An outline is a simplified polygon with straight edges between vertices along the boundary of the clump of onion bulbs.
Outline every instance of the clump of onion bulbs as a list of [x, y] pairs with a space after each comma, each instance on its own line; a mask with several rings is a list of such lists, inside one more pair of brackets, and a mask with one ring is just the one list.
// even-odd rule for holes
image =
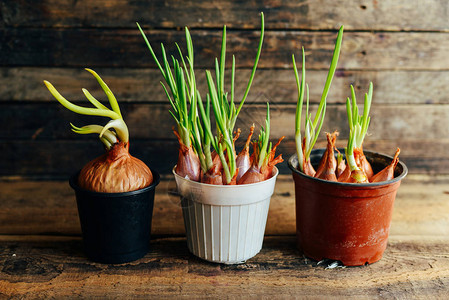
[[[295, 138], [298, 161], [298, 169], [307, 175], [329, 181], [334, 181], [350, 183], [365, 183], [386, 181], [394, 178], [394, 169], [399, 161], [398, 156], [401, 149], [398, 148], [392, 162], [382, 170], [376, 174], [374, 174], [372, 167], [366, 158], [363, 151], [363, 142], [368, 130], [370, 119], [369, 114], [373, 92], [373, 86], [370, 82], [369, 91], [365, 95], [364, 109], [362, 115], [359, 114], [355, 93], [353, 86], [351, 84], [351, 94], [352, 102], [348, 97], [346, 103], [348, 120], [350, 131], [347, 147], [345, 149], [346, 164], [343, 156], [336, 147], [336, 143], [338, 132], [331, 133], [327, 133], [327, 146], [316, 171], [310, 161], [310, 155], [319, 135], [324, 119], [326, 108], [326, 100], [331, 83], [336, 69], [341, 47], [343, 32], [343, 25], [339, 30], [330, 67], [324, 89], [316, 114], [314, 118], [309, 113], [309, 91], [308, 86], [305, 82], [305, 61], [304, 48], [302, 48], [302, 68], [301, 81], [299, 77], [294, 56], [293, 54], [292, 58], [298, 91], [298, 98], [296, 111], [295, 128]], [[301, 121], [304, 98], [306, 96], [306, 111], [304, 129], [305, 133], [303, 139], [301, 132]]]
[[[265, 124], [265, 128], [261, 128], [258, 140], [250, 142], [254, 131], [254, 124], [250, 129], [247, 141], [242, 151], [236, 154], [235, 143], [241, 133], [240, 129], [234, 130], [237, 118], [248, 95], [255, 73], [259, 59], [263, 42], [264, 30], [264, 17], [262, 12], [261, 17], [261, 34], [255, 61], [245, 92], [237, 107], [235, 103], [234, 87], [235, 77], [235, 56], [232, 57], [231, 84], [230, 92], [225, 92], [224, 85], [226, 49], [226, 25], [223, 30], [220, 58], [215, 60], [215, 81], [208, 69], [206, 75], [208, 93], [204, 104], [196, 85], [196, 79], [194, 69], [194, 60], [193, 45], [189, 30], [185, 28], [187, 48], [187, 56], [184, 56], [180, 48], [176, 43], [180, 58], [170, 57], [173, 64], [171, 67], [163, 45], [161, 47], [163, 59], [160, 63], [141, 27], [137, 24], [149, 50], [166, 83], [167, 87], [161, 83], [172, 108], [170, 112], [177, 124], [177, 128], [173, 130], [179, 142], [179, 149], [178, 162], [174, 171], [180, 176], [191, 180], [214, 185], [230, 185], [256, 183], [270, 178], [275, 164], [283, 161], [281, 156], [275, 157], [275, 150], [280, 141], [273, 147], [269, 141], [269, 109], [267, 105], [267, 118]], [[216, 135], [213, 131], [210, 110], [213, 110], [216, 127]], [[254, 150], [250, 157], [249, 150], [251, 142]]]
[[366, 158], [363, 151], [363, 142], [368, 130], [370, 119], [369, 113], [371, 105], [373, 92], [373, 84], [370, 82], [368, 93], [365, 93], [364, 109], [362, 115], [359, 115], [359, 111], [356, 100], [355, 92], [353, 87], [351, 84], [351, 94], [352, 102], [348, 97], [346, 103], [349, 127], [350, 127], [350, 132], [347, 147], [345, 148], [347, 164], [341, 175], [336, 180], [340, 182], [359, 183], [363, 183], [387, 181], [394, 178], [394, 169], [399, 161], [398, 157], [400, 150], [398, 147], [394, 158], [390, 164], [381, 171], [376, 174], [374, 174], [372, 167]]
[[95, 77], [108, 97], [112, 109], [110, 109], [103, 105], [89, 93], [86, 89], [82, 89], [83, 93], [96, 108], [83, 107], [74, 104], [65, 99], [54, 87], [50, 82], [44, 81], [45, 85], [56, 99], [66, 108], [78, 114], [98, 116], [112, 118], [105, 126], [97, 125], [88, 125], [80, 128], [71, 124], [73, 132], [80, 134], [87, 134], [94, 133], [99, 134], [100, 141], [104, 144], [106, 151], [104, 154], [87, 163], [80, 172], [78, 178], [78, 184], [81, 188], [95, 192], [114, 193], [127, 192], [137, 190], [149, 186], [153, 181], [153, 176], [151, 170], [140, 160], [130, 155], [129, 150], [129, 134], [127, 126], [122, 117], [118, 103], [112, 92], [106, 84], [95, 71], [89, 69], [85, 69]]
[[[331, 172], [324, 172], [323, 166], [318, 167], [318, 173], [312, 165], [310, 161], [310, 154], [317, 140], [323, 124], [326, 110], [326, 101], [332, 81], [337, 65], [341, 47], [343, 32], [344, 29], [342, 25], [338, 33], [331, 63], [319, 105], [314, 119], [309, 111], [309, 90], [308, 86], [305, 82], [306, 75], [305, 70], [305, 57], [304, 48], [302, 48], [302, 66], [301, 81], [300, 81], [294, 54], [292, 58], [298, 93], [295, 121], [295, 139], [299, 170], [310, 176], [316, 176], [321, 178], [326, 177], [333, 178]], [[304, 129], [304, 137], [302, 137], [301, 128], [302, 112], [304, 97], [306, 98], [306, 109]], [[337, 132], [332, 136], [328, 136], [329, 142], [335, 142]], [[333, 154], [328, 156], [328, 153], [333, 152], [332, 147], [326, 150], [325, 155], [331, 159]], [[333, 160], [322, 164], [336, 165]]]

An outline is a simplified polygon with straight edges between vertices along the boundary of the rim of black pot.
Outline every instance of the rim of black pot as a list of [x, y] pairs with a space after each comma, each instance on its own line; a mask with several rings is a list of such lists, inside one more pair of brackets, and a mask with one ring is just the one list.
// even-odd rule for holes
[[115, 193], [108, 193], [91, 191], [80, 187], [77, 182], [78, 177], [81, 170], [77, 171], [74, 175], [73, 174], [69, 180], [69, 182], [70, 186], [76, 191], [78, 190], [88, 194], [94, 195], [98, 197], [109, 197], [107, 198], [116, 197], [120, 197], [136, 195], [144, 193], [155, 188], [160, 182], [160, 176], [158, 172], [156, 170], [150, 169], [152, 173], [153, 177], [153, 182], [148, 186], [144, 188], [132, 191], [127, 192]]
[[[408, 173], [408, 168], [403, 162], [399, 160], [398, 164], [402, 167], [402, 173], [396, 176], [391, 180], [373, 183], [352, 183], [338, 182], [330, 181], [314, 177], [307, 175], [300, 171], [295, 167], [293, 165], [293, 160], [296, 159], [297, 161], [297, 155], [295, 152], [288, 160], [288, 165], [291, 171], [301, 176], [310, 180], [314, 180], [316, 181], [339, 186], [358, 187], [367, 187], [382, 186], [394, 183], [399, 181], [403, 179]], [[386, 157], [393, 160], [392, 156], [377, 152], [369, 151], [364, 150], [365, 155], [368, 154], [372, 154]], [[313, 149], [312, 152], [317, 152], [322, 151], [324, 154], [325, 148]], [[344, 149], [339, 149], [341, 153], [344, 153]], [[344, 158], [346, 156], [343, 154]]]

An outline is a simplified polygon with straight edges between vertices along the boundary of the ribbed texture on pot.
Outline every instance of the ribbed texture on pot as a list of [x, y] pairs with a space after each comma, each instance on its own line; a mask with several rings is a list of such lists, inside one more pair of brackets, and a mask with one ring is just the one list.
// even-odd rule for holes
[[173, 171], [181, 200], [189, 250], [195, 255], [203, 259], [214, 262], [232, 264], [243, 262], [257, 254], [262, 246], [270, 200], [275, 188], [275, 183], [278, 172], [276, 166], [270, 179], [255, 184], [231, 185], [215, 185], [196, 182], [189, 180], [178, 175]]
[[196, 202], [183, 197], [181, 200], [187, 237], [188, 248], [193, 254], [203, 259], [214, 262], [229, 264], [242, 263], [254, 256], [261, 250], [263, 241], [270, 200], [271, 196], [259, 202], [245, 205], [223, 206], [210, 205]]

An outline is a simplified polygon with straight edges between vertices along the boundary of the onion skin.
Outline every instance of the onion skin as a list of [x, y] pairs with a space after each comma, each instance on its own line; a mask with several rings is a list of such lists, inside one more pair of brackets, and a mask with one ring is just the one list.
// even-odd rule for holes
[[344, 172], [346, 168], [346, 164], [344, 159], [343, 158], [337, 166], [336, 171], [336, 175], [338, 179]]
[[236, 166], [239, 170], [239, 174], [238, 174], [236, 179], [238, 183], [241, 178], [250, 168], [252, 163], [250, 159], [249, 152], [249, 147], [250, 143], [255, 127], [253, 124], [250, 128], [250, 132], [247, 139], [244, 147], [240, 153], [238, 155], [236, 159]]
[[[363, 169], [359, 168], [358, 170], [352, 170], [352, 172], [348, 163], [347, 163], [345, 169], [343, 173], [340, 177], [339, 176], [337, 182], [356, 183], [369, 183], [369, 181], [367, 176]], [[358, 166], [360, 165], [359, 157], [358, 155], [354, 155], [357, 167]]]
[[400, 150], [401, 149], [397, 148], [395, 155], [391, 163], [386, 167], [371, 178], [370, 182], [379, 182], [391, 180], [394, 178], [394, 172], [395, 168], [399, 161], [398, 155], [399, 157]]
[[272, 176], [273, 170], [275, 165], [284, 161], [282, 157], [282, 154], [280, 154], [280, 155], [269, 162], [267, 167], [263, 170], [262, 171], [263, 177], [264, 175], [264, 180], [270, 179]]
[[[328, 142], [326, 150], [323, 154], [319, 165], [316, 171], [315, 177], [317, 178], [324, 179], [322, 175], [323, 172], [331, 172], [327, 169], [331, 167], [328, 164], [329, 157], [329, 153], [332, 152], [332, 156], [330, 159], [332, 163], [332, 167], [334, 170], [337, 168], [337, 162], [334, 156], [334, 152], [333, 150], [335, 147], [336, 140], [338, 135], [338, 131], [333, 132], [335, 133], [329, 134], [331, 133], [326, 133]], [[334, 172], [335, 175], [335, 170]]]
[[222, 178], [222, 164], [219, 156], [215, 151], [211, 153], [212, 159], [212, 166], [206, 173], [202, 173], [201, 176], [201, 182], [203, 183], [219, 185], [223, 185], [224, 184]]
[[285, 137], [286, 136], [282, 136], [273, 147], [270, 153], [269, 157], [269, 161], [266, 168], [262, 170], [262, 172], [264, 175], [264, 180], [266, 180], [272, 177], [272, 172], [275, 165], [284, 161], [281, 154], [277, 157], [275, 159], [275, 153], [277, 148]]
[[354, 156], [357, 157], [358, 157], [358, 166], [362, 169], [363, 169], [368, 179], [370, 179], [373, 177], [374, 173], [371, 165], [366, 158], [365, 154], [364, 156], [363, 148], [361, 147], [359, 148], [355, 148], [354, 151]]
[[237, 181], [236, 179], [239, 172], [239, 170], [237, 167], [235, 175], [231, 178], [231, 181], [226, 185], [237, 185]]
[[369, 183], [368, 179], [365, 173], [362, 169], [358, 169], [360, 170], [352, 170], [349, 179], [345, 182], [352, 183]]
[[221, 173], [222, 172], [216, 173], [212, 173], [206, 172], [208, 173], [203, 174], [201, 181], [203, 183], [217, 185], [223, 185], [223, 177]]
[[322, 156], [318, 167], [316, 171], [315, 177], [318, 178], [320, 178], [321, 175], [324, 171], [327, 166], [328, 154], [328, 147], [325, 152], [324, 152]]
[[211, 153], [212, 159], [212, 161], [214, 172], [221, 172], [223, 168], [221, 160], [219, 155], [214, 151]]
[[238, 169], [242, 171], [237, 175], [237, 182], [241, 179], [246, 172], [250, 169], [251, 165], [251, 163], [248, 149], [243, 149], [239, 154], [237, 157], [236, 162], [236, 168], [240, 168]]
[[304, 173], [309, 176], [314, 177], [316, 173], [316, 172], [313, 167], [310, 161], [310, 159], [309, 158], [306, 162], [304, 159], [304, 165], [303, 163], [304, 169]]
[[[306, 161], [305, 152], [305, 140], [306, 142], [305, 136], [302, 141], [303, 161], [303, 166], [304, 170], [303, 173], [309, 176], [314, 177], [316, 173], [316, 172], [311, 163], [309, 157]], [[299, 169], [299, 166], [298, 167]]]
[[265, 180], [264, 177], [264, 175], [259, 168], [253, 165], [250, 168], [241, 178], [237, 183], [238, 184], [250, 184], [260, 182]]
[[181, 143], [180, 142], [178, 161], [175, 171], [178, 175], [184, 178], [194, 181], [199, 182], [200, 180], [200, 162], [198, 157], [193, 150], [192, 146], [188, 147]]
[[336, 135], [327, 133], [327, 142], [328, 140], [327, 148], [324, 154], [317, 172], [315, 177], [318, 178], [330, 181], [337, 181], [337, 177], [335, 173], [335, 170], [337, 166], [337, 162], [334, 155], [334, 150], [336, 138]]
[[130, 144], [126, 143], [120, 142], [113, 145], [109, 151], [86, 164], [81, 171], [78, 178], [78, 185], [82, 188], [90, 191], [108, 193], [120, 193], [138, 190], [148, 186], [153, 182], [153, 175], [149, 168], [140, 160], [130, 155], [128, 149]]
[[268, 179], [272, 177], [273, 169], [276, 164], [283, 162], [282, 154], [275, 158], [275, 153], [277, 148], [281, 142], [285, 137], [283, 135], [273, 147], [267, 157], [267, 162], [264, 162], [261, 167], [257, 165], [256, 156], [255, 154], [257, 150], [257, 142], [253, 143], [253, 147], [254, 149], [253, 154], [251, 158], [251, 166], [245, 174], [241, 178], [241, 179], [237, 181], [237, 184], [248, 184], [260, 182]]
[[239, 169], [237, 168], [236, 167], [236, 172], [229, 183], [227, 183], [225, 174], [223, 172], [222, 179], [222, 185], [237, 185], [238, 183], [237, 184], [237, 179], [236, 179], [239, 173]]
[[173, 132], [177, 138], [179, 143], [178, 160], [175, 171], [178, 175], [184, 178], [194, 181], [199, 182], [201, 178], [201, 168], [200, 161], [197, 155], [194, 151], [191, 144], [189, 148], [184, 144], [180, 136], [177, 131], [173, 129]]
[[350, 168], [348, 163], [347, 162], [343, 171], [339, 177], [338, 175], [338, 182], [346, 182], [348, 181], [351, 174]]
[[[345, 159], [344, 160], [337, 148], [333, 148], [338, 152], [337, 158], [337, 163], [336, 172], [337, 179], [343, 174], [346, 168], [346, 164]], [[340, 162], [338, 162], [339, 161], [340, 159]]]

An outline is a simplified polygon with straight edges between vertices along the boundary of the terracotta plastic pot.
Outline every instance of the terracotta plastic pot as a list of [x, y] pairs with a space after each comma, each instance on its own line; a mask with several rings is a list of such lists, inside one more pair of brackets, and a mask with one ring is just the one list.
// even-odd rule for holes
[[152, 170], [153, 176], [153, 183], [149, 186], [139, 190], [122, 193], [102, 193], [89, 191], [81, 188], [77, 185], [79, 172], [70, 178], [70, 185], [75, 191], [83, 238], [85, 252], [88, 258], [95, 262], [108, 263], [123, 263], [132, 261], [143, 257], [149, 250], [152, 217], [155, 189], [159, 182], [160, 176], [156, 171]]
[[[386, 182], [362, 184], [331, 182], [308, 176], [297, 169], [298, 163], [297, 156], [295, 155], [289, 158], [289, 166], [292, 171], [295, 184], [296, 210], [296, 227], [298, 247], [303, 250], [305, 255], [319, 261], [326, 258], [340, 261], [347, 266], [354, 266], [373, 263], [380, 260], [386, 248], [390, 227], [395, 197], [401, 181], [407, 175], [407, 167], [400, 161], [395, 170], [395, 179]], [[393, 158], [389, 156], [368, 151], [364, 151], [365, 155], [376, 173], [389, 164]], [[313, 166], [317, 166], [325, 149], [314, 149], [311, 154], [311, 162]]]
[[218, 263], [233, 264], [242, 263], [259, 253], [262, 247], [270, 200], [274, 191], [276, 178], [278, 174], [278, 169], [274, 168], [272, 177], [265, 181], [253, 184], [237, 185], [214, 185], [195, 182], [184, 178], [178, 175], [173, 171], [181, 199], [184, 220], [185, 224], [188, 249], [195, 255], [205, 260]]

